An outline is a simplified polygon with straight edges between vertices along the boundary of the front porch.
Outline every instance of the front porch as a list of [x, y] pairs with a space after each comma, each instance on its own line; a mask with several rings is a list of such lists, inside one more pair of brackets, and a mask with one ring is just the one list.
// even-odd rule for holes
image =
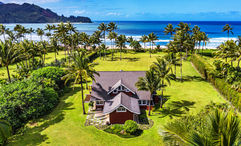
[[90, 110], [88, 113], [88, 115], [86, 119], [86, 124], [84, 125], [89, 126], [103, 126], [108, 125], [109, 121], [109, 114], [105, 115], [104, 113], [103, 115], [103, 111], [97, 110]]

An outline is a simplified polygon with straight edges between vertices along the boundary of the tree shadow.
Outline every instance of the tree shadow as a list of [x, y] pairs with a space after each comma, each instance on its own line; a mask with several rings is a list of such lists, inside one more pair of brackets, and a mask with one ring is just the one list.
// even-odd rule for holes
[[[70, 91], [60, 98], [60, 102], [59, 103], [53, 111], [49, 114], [33, 121], [29, 122], [29, 126], [25, 126], [24, 128], [19, 130], [17, 134], [15, 135], [9, 140], [10, 144], [17, 145], [21, 144], [19, 143], [24, 143], [24, 145], [38, 145], [46, 141], [48, 138], [46, 134], [41, 134], [41, 132], [52, 125], [54, 125], [60, 122], [64, 119], [65, 115], [65, 112], [63, 111], [75, 109], [73, 108], [69, 108], [74, 104], [72, 103], [64, 101], [69, 97], [75, 94], [80, 91], [80, 87], [77, 87], [73, 89], [75, 90], [70, 90]], [[23, 136], [24, 138], [24, 139], [22, 138]]]
[[[130, 62], [135, 62], [140, 60], [140, 58], [138, 57], [123, 57], [122, 60], [126, 60]], [[108, 57], [106, 60], [107, 61], [116, 61], [120, 61], [120, 57], [115, 56], [114, 58], [113, 56], [113, 60], [112, 59], [112, 57]], [[104, 60], [104, 61], [105, 61], [105, 60]]]
[[194, 106], [195, 102], [194, 102], [183, 100], [179, 101], [172, 101], [172, 102], [168, 104], [168, 107], [160, 109], [159, 112], [160, 115], [162, 115], [158, 118], [163, 118], [168, 116], [169, 117], [172, 119], [174, 117], [181, 117], [182, 115], [187, 113], [188, 111], [189, 113], [190, 108], [194, 108]]
[[[199, 76], [192, 76], [186, 75], [188, 76], [183, 76], [182, 78], [182, 82], [188, 82], [192, 81], [197, 82], [203, 82], [203, 81], [207, 82], [205, 79]], [[181, 78], [176, 78], [175, 81], [181, 82]]]

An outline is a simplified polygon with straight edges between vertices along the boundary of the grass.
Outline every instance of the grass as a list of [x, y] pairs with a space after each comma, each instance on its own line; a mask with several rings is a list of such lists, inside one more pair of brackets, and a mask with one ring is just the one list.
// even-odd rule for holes
[[[116, 135], [110, 134], [91, 126], [87, 127], [84, 126], [86, 115], [82, 115], [81, 100], [81, 94], [79, 86], [61, 98], [60, 104], [48, 115], [31, 124], [28, 124], [26, 130], [23, 135], [17, 135], [11, 138], [9, 145], [84, 145], [126, 145], [162, 145], [161, 133], [163, 130], [163, 126], [175, 118], [189, 114], [195, 114], [204, 108], [208, 104], [212, 102], [217, 103], [224, 103], [225, 101], [213, 87], [208, 82], [204, 81], [193, 67], [191, 63], [185, 60], [183, 67], [183, 73], [185, 80], [183, 83], [174, 81], [173, 80], [171, 86], [167, 87], [164, 93], [169, 100], [165, 103], [165, 112], [160, 113], [160, 110], [153, 111], [150, 117], [154, 122], [153, 127], [147, 130], [144, 130], [142, 135], [134, 138], [127, 138], [129, 139], [122, 138]], [[153, 61], [155, 61], [155, 57], [165, 55], [162, 53], [154, 54], [152, 58], [150, 58], [148, 53], [141, 53], [135, 54], [130, 53], [126, 54], [122, 54], [124, 58], [121, 62], [118, 58], [118, 53], [115, 57], [115, 61], [111, 61], [109, 55], [106, 61], [98, 58], [96, 61], [100, 64], [95, 67], [99, 71], [118, 71], [123, 70], [127, 71], [136, 70], [148, 70]], [[180, 108], [177, 110], [172, 110], [172, 105], [175, 104], [185, 108]], [[84, 94], [88, 93], [87, 89]], [[178, 76], [179, 74], [179, 67], [178, 69]]]
[[[46, 56], [45, 64], [46, 63], [50, 63], [54, 61], [55, 61], [55, 53], [48, 53]], [[6, 79], [7, 77], [7, 72], [5, 67], [0, 67], [0, 79]], [[15, 74], [16, 64], [12, 65], [9, 66], [10, 74], [10, 75], [14, 75]], [[65, 55], [64, 51], [60, 51], [58, 55], [57, 54], [57, 59], [60, 59], [65, 57]]]

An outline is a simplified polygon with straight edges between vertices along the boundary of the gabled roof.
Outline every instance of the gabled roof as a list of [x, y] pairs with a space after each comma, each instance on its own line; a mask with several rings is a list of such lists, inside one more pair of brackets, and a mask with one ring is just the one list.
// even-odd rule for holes
[[121, 79], [115, 84], [114, 84], [108, 92], [108, 94], [109, 94], [120, 86], [122, 85], [123, 86], [129, 90], [131, 91], [129, 92], [132, 92], [134, 94], [136, 93], [131, 89], [129, 88], [131, 87], [129, 87], [124, 83], [123, 79]]
[[136, 114], [140, 114], [140, 109], [138, 101], [138, 99], [129, 96], [124, 93], [121, 92], [112, 99], [110, 101], [106, 101], [104, 107], [103, 113], [106, 114], [112, 113], [114, 111], [119, 107], [122, 106], [131, 112]]
[[102, 71], [98, 72], [101, 75], [99, 76], [95, 75], [95, 80], [97, 81], [93, 81], [92, 87], [91, 96], [96, 99], [103, 100], [107, 101], [112, 99], [114, 97], [109, 96], [108, 93], [113, 87], [115, 87], [121, 83], [132, 91], [136, 94], [135, 96], [140, 100], [150, 100], [150, 92], [146, 91], [138, 91], [135, 85], [139, 78], [140, 77], [144, 77], [145, 75], [145, 71]]

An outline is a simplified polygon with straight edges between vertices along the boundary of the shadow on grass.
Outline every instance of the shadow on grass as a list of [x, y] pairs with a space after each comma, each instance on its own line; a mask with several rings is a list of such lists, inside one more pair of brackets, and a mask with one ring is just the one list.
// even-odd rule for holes
[[[184, 82], [188, 82], [192, 81], [199, 82], [205, 81], [206, 83], [206, 80], [199, 76], [183, 76], [182, 81]], [[179, 78], [176, 78], [176, 81], [181, 82], [180, 76]]]
[[[140, 60], [140, 58], [138, 57], [124, 57], [123, 55], [122, 60], [126, 60], [130, 62], [135, 62]], [[120, 57], [119, 56], [117, 57], [116, 55], [114, 58], [113, 56], [113, 60], [112, 59], [112, 57], [108, 57], [106, 60], [106, 61], [116, 61], [120, 61]], [[102, 58], [101, 60], [103, 60]], [[105, 61], [105, 60], [104, 60], [104, 61]]]
[[21, 134], [17, 134], [12, 137], [9, 142], [10, 145], [38, 145], [42, 143], [48, 139], [47, 135], [42, 135], [41, 132], [45, 130], [47, 128], [52, 125], [54, 125], [60, 122], [64, 119], [65, 113], [64, 111], [67, 110], [71, 110], [74, 108], [69, 108], [74, 104], [72, 103], [64, 101], [69, 97], [75, 94], [81, 90], [79, 89], [81, 88], [77, 87], [73, 89], [75, 90], [69, 90], [69, 92], [64, 95], [64, 96], [60, 98], [60, 101], [56, 108], [49, 114], [33, 121], [27, 126], [22, 131], [24, 132], [18, 132]]
[[188, 112], [189, 112], [190, 108], [194, 108], [194, 106], [195, 102], [188, 101], [184, 100], [180, 100], [182, 101], [172, 101], [172, 102], [168, 104], [166, 108], [158, 109], [159, 113], [161, 116], [158, 118], [163, 118], [168, 116], [172, 119], [174, 117], [180, 117]]

